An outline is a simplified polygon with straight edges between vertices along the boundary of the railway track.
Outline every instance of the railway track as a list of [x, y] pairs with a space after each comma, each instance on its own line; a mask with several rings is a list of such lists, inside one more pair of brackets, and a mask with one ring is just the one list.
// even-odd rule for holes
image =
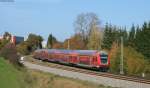
[[54, 68], [62, 69], [65, 70], [74, 72], [83, 73], [85, 74], [98, 76], [107, 77], [117, 79], [129, 81], [141, 83], [148, 84], [150, 84], [150, 80], [140, 78], [134, 77], [125, 76], [121, 75], [117, 75], [109, 73], [103, 72], [98, 72], [90, 70], [79, 68], [71, 67], [64, 65], [56, 64], [56, 63], [42, 62], [40, 60], [36, 60], [32, 58], [31, 58], [27, 61], [31, 61], [30, 62], [42, 65], [47, 66]]

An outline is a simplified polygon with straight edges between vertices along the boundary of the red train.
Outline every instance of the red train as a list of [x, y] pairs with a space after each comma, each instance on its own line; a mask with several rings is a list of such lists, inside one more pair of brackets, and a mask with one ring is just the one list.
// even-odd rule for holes
[[102, 51], [98, 52], [100, 51], [94, 50], [68, 50], [52, 49], [38, 49], [40, 50], [36, 50], [33, 54], [33, 57], [37, 59], [39, 59], [47, 61], [55, 62], [64, 63], [76, 65], [81, 66], [92, 68], [95, 68], [103, 71], [107, 71], [109, 68], [110, 64], [110, 60], [109, 56], [106, 52]]

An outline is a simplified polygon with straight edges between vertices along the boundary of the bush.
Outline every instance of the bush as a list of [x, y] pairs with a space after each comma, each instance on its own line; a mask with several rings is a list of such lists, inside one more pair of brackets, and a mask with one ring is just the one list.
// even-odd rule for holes
[[120, 69], [119, 70], [120, 62], [120, 52], [118, 51], [116, 52], [114, 53], [116, 54], [112, 53], [115, 55], [111, 55], [110, 64], [111, 62], [110, 67], [110, 71], [113, 73], [118, 74]]
[[7, 40], [0, 40], [0, 49], [1, 49], [10, 41]]
[[17, 50], [20, 54], [25, 55], [31, 54], [30, 53], [30, 48], [28, 42], [23, 42], [18, 45], [17, 46]]
[[141, 76], [141, 75], [144, 71], [146, 67], [146, 60], [145, 60], [143, 55], [142, 54], [138, 52], [134, 49], [130, 47], [127, 47], [123, 50], [125, 51], [124, 54], [127, 65], [127, 73], [130, 75], [136, 75]]
[[[144, 56], [140, 53], [136, 51], [136, 50], [131, 47], [124, 47], [124, 71], [126, 75], [135, 76], [141, 76], [143, 72], [144, 73], [149, 74], [150, 72], [149, 66], [150, 66], [144, 58]], [[120, 47], [119, 49], [118, 47], [117, 52], [113, 53], [113, 55], [111, 55], [111, 62], [110, 71], [113, 73], [119, 74], [120, 68], [120, 53], [121, 55], [120, 51]]]
[[20, 57], [21, 56], [17, 55], [17, 51], [15, 46], [16, 45], [12, 44], [9, 43], [5, 45], [0, 51], [0, 56], [5, 58], [5, 59], [9, 60], [9, 62], [15, 65], [22, 65], [19, 63], [19, 59]]

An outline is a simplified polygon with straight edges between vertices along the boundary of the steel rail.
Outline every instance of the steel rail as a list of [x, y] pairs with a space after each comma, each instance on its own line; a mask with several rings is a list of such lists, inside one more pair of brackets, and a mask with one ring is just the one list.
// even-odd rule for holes
[[141, 83], [148, 84], [150, 84], [150, 80], [145, 79], [141, 78], [127, 76], [121, 75], [116, 75], [111, 73], [105, 72], [99, 72], [85, 69], [77, 68], [64, 65], [53, 63], [47, 62], [43, 63], [45, 62], [41, 62], [39, 63], [39, 60], [35, 60], [35, 58], [33, 62], [32, 60], [32, 63], [36, 63], [36, 65], [38, 61], [38, 64], [44, 65], [47, 66], [54, 68], [65, 70], [70, 71], [81, 73], [87, 74], [90, 75], [100, 76], [104, 77], [117, 79], [129, 81]]

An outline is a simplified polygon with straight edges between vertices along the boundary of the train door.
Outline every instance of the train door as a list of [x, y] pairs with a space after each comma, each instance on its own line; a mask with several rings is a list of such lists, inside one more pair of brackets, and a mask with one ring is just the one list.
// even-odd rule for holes
[[97, 57], [95, 56], [90, 57], [92, 58], [91, 63], [91, 64], [93, 67], [97, 66]]
[[69, 59], [69, 63], [76, 64], [78, 62], [77, 57], [78, 56], [70, 56]]

